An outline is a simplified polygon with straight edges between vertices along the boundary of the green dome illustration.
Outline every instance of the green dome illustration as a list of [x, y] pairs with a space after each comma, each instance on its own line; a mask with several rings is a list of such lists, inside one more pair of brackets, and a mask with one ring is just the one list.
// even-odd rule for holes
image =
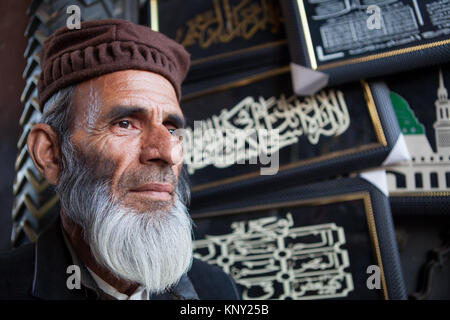
[[425, 129], [423, 125], [419, 121], [415, 115], [413, 110], [411, 108], [408, 103], [403, 97], [398, 94], [394, 92], [390, 92], [390, 98], [393, 105], [394, 111], [400, 127], [403, 134], [407, 135], [418, 134], [425, 134]]

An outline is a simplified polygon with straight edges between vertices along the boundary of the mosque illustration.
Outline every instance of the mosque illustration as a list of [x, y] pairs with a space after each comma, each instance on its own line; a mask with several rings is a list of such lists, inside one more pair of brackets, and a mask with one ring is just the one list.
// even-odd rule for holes
[[420, 123], [406, 100], [396, 93], [391, 92], [391, 98], [400, 127], [404, 135], [406, 144], [411, 156], [411, 160], [386, 168], [389, 194], [415, 192], [435, 192], [450, 191], [450, 101], [448, 97], [448, 92], [445, 86], [442, 70], [439, 70], [439, 87], [437, 91], [437, 99], [435, 103], [436, 119], [433, 125], [436, 139], [436, 152], [434, 152], [426, 135], [424, 125]]

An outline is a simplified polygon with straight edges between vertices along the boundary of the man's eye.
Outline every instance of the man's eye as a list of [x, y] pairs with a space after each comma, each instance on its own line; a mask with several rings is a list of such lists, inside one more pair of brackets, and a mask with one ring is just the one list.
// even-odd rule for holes
[[126, 120], [121, 120], [123, 121], [118, 122], [119, 127], [127, 129], [128, 127], [129, 129], [130, 123], [130, 122]]
[[172, 134], [174, 133], [176, 129], [168, 129], [169, 133]]

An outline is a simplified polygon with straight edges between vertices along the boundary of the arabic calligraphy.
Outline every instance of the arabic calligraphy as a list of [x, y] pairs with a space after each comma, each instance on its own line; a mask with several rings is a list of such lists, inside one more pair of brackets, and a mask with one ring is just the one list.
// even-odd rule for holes
[[236, 282], [244, 287], [243, 298], [247, 300], [256, 299], [318, 299], [338, 297], [344, 297], [354, 290], [352, 274], [344, 270], [350, 266], [348, 251], [341, 248], [346, 242], [343, 228], [332, 223], [302, 227], [295, 227], [291, 213], [287, 213], [285, 218], [270, 217], [231, 223], [232, 232], [224, 235], [206, 235], [204, 239], [194, 241], [194, 256], [209, 263], [217, 265], [232, 276]]
[[253, 1], [251, 0], [243, 0], [234, 5], [230, 5], [230, 0], [213, 0], [213, 9], [197, 15], [185, 23], [185, 25], [177, 29], [175, 40], [187, 47], [197, 44], [200, 48], [205, 49], [216, 43], [227, 43], [234, 39], [239, 37], [247, 40], [253, 37], [258, 31], [268, 29], [271, 33], [276, 34], [282, 30], [282, 19], [279, 7], [276, 5], [276, 1], [268, 0]]
[[242, 164], [262, 154], [269, 156], [277, 153], [280, 149], [298, 142], [300, 136], [305, 136], [310, 143], [314, 145], [318, 143], [321, 136], [338, 136], [344, 133], [350, 125], [350, 118], [343, 92], [331, 89], [306, 98], [301, 101], [294, 95], [288, 98], [282, 95], [278, 98], [274, 97], [266, 98], [260, 97], [256, 100], [252, 97], [246, 97], [231, 109], [222, 109], [218, 114], [204, 120], [194, 122], [194, 129], [187, 127], [183, 135], [183, 147], [184, 161], [190, 174], [209, 165], [222, 168], [237, 164]]

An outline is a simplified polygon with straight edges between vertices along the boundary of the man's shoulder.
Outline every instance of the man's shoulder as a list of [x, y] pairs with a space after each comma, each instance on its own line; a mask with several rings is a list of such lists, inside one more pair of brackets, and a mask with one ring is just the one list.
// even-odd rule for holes
[[240, 299], [241, 296], [232, 277], [224, 272], [223, 270], [218, 267], [197, 259], [193, 259], [192, 267], [188, 273], [188, 275], [200, 299], [205, 300], [233, 300]]
[[7, 274], [15, 275], [19, 274], [23, 272], [32, 272], [33, 269], [32, 266], [34, 263], [34, 250], [36, 244], [30, 243], [21, 246], [15, 249], [5, 252], [0, 253], [0, 271], [2, 275], [9, 275]]
[[30, 297], [34, 271], [34, 244], [26, 244], [13, 250], [8, 252], [0, 253], [0, 299], [26, 299]]

